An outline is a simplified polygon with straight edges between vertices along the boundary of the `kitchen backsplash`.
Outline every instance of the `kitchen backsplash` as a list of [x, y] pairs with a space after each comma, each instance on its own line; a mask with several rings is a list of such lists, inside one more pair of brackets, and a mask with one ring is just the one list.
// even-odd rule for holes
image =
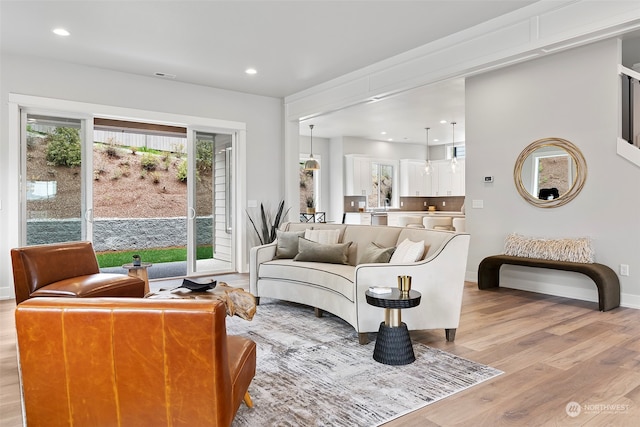
[[[460, 211], [466, 197], [462, 196], [436, 197], [415, 197], [400, 197], [400, 201], [401, 205], [400, 210], [413, 211], [418, 211], [427, 210], [427, 206], [436, 206], [436, 211]], [[426, 206], [424, 206], [426, 202]]]
[[[410, 197], [400, 197], [401, 206], [399, 209], [395, 208], [389, 210], [398, 211], [426, 211], [428, 206], [436, 206], [436, 211], [461, 211], [465, 198], [464, 196], [434, 197], [419, 197], [414, 196]], [[344, 196], [344, 212], [358, 212], [358, 206], [364, 206], [365, 200], [365, 196]]]

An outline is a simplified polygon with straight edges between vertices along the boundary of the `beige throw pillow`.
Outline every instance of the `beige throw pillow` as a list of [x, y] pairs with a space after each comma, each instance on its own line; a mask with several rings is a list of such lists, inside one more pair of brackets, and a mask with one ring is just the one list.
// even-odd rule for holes
[[595, 263], [595, 253], [591, 239], [587, 237], [550, 239], [523, 236], [515, 233], [511, 233], [506, 237], [504, 254], [507, 255], [561, 261], [565, 261], [583, 263]]
[[276, 230], [277, 237], [276, 248], [276, 253], [275, 258], [282, 259], [291, 259], [295, 257], [298, 253], [298, 242], [299, 238], [304, 236], [304, 231], [286, 231]]
[[317, 230], [307, 229], [304, 234], [304, 238], [311, 241], [324, 244], [334, 244], [338, 243], [340, 235], [340, 229], [326, 230]]
[[396, 249], [395, 247], [386, 248], [379, 245], [374, 242], [370, 242], [364, 250], [359, 260], [358, 264], [375, 263], [388, 263]]
[[418, 242], [414, 242], [406, 238], [404, 241], [400, 243], [393, 254], [389, 262], [392, 263], [408, 263], [415, 262], [421, 259], [424, 254], [425, 248], [424, 244], [424, 240]]
[[299, 238], [298, 254], [295, 256], [294, 261], [320, 262], [338, 264], [348, 264], [348, 251], [352, 242], [337, 244], [325, 244], [314, 242], [304, 238]]

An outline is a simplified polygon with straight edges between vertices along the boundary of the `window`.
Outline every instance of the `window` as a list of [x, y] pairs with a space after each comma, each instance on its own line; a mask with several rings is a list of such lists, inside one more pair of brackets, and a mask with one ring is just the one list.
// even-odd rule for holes
[[465, 156], [465, 145], [454, 146], [453, 152], [455, 153], [455, 157], [458, 158], [464, 158]]
[[394, 166], [390, 164], [381, 163], [373, 161], [371, 164], [372, 190], [367, 202], [369, 208], [385, 208], [393, 205], [394, 173]]
[[316, 208], [319, 206], [320, 182], [319, 176], [320, 170], [304, 170], [304, 164], [309, 157], [301, 157], [299, 166], [300, 184], [300, 201], [299, 212], [305, 212], [308, 207]]

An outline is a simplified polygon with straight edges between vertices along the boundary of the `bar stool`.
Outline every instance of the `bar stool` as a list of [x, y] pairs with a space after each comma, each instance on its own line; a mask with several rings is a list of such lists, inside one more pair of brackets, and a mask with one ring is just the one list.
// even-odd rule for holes
[[429, 216], [425, 216], [422, 221], [424, 228], [428, 229], [453, 231], [452, 217]]

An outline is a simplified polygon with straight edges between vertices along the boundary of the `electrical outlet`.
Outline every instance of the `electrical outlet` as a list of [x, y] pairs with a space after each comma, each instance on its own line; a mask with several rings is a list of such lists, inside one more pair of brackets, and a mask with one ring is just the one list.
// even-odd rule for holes
[[427, 207], [425, 206], [427, 206], [427, 202], [425, 201], [423, 202], [423, 206]]
[[629, 265], [625, 264], [620, 264], [620, 275], [623, 276], [629, 276]]
[[352, 206], [350, 207], [354, 207], [354, 201], [351, 201], [350, 205]]
[[403, 207], [404, 205], [404, 204], [401, 200], [400, 206]]
[[442, 203], [443, 208], [445, 205], [446, 207], [446, 203], [444, 200]]

